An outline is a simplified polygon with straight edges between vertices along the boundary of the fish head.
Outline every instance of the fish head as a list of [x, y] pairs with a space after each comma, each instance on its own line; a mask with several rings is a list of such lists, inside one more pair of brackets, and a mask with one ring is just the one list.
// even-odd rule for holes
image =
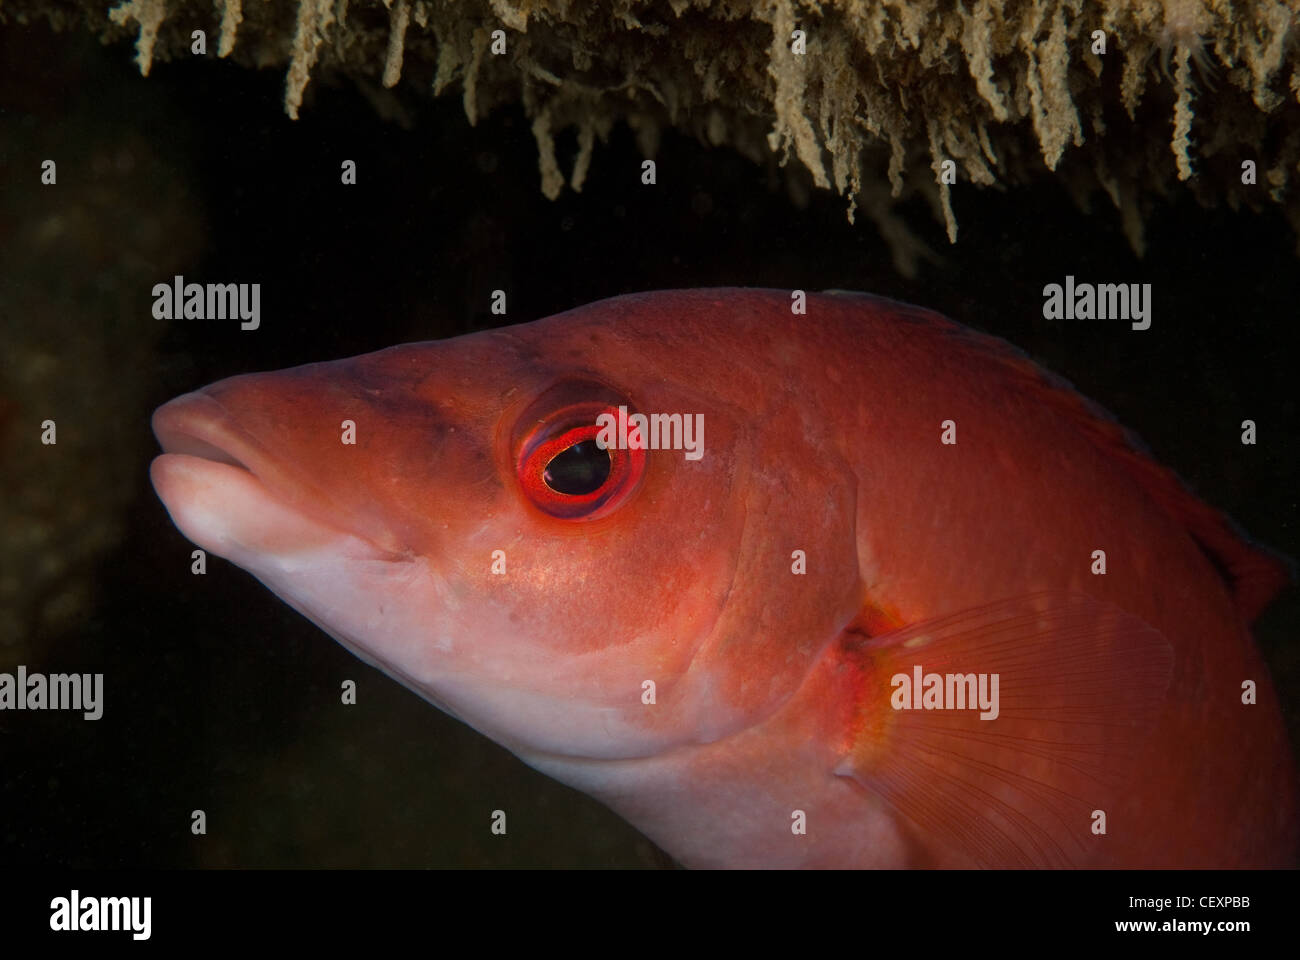
[[[859, 594], [851, 475], [793, 393], [771, 389], [764, 342], [745, 343], [745, 325], [764, 321], [727, 296], [657, 294], [608, 301], [533, 323], [275, 372], [232, 377], [163, 405], [152, 422], [164, 452], [151, 466], [154, 486], [180, 530], [197, 545], [242, 567], [354, 653], [520, 755], [627, 760], [721, 738], [770, 714], [797, 688], [819, 650], [857, 610]], [[616, 423], [620, 411], [690, 418], [698, 457], [683, 449], [622, 449], [596, 443], [601, 425]], [[735, 328], [735, 342], [700, 339], [699, 310], [715, 312], [714, 335]]]

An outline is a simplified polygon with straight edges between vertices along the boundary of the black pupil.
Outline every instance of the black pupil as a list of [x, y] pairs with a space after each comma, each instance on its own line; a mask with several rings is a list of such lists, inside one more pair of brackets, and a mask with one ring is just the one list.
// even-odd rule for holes
[[549, 461], [544, 472], [544, 482], [557, 493], [576, 496], [589, 494], [599, 489], [604, 483], [610, 473], [610, 459], [607, 451], [599, 448], [593, 439], [580, 442], [565, 449]]

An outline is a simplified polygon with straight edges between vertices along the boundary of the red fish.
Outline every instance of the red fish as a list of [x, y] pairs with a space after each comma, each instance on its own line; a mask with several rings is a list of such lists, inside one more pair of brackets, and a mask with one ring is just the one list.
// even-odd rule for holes
[[1288, 571], [1136, 447], [1117, 423], [1006, 344], [914, 307], [865, 295], [809, 295], [806, 316], [792, 316], [788, 291], [719, 289], [652, 293], [610, 299], [526, 325], [223, 381], [163, 405], [152, 421], [163, 450], [151, 478], [178, 528], [197, 544], [241, 566], [357, 655], [552, 776], [602, 800], [687, 866], [1252, 866], [1292, 863], [1297, 835], [1292, 759], [1275, 694], [1247, 626], [1288, 579]]

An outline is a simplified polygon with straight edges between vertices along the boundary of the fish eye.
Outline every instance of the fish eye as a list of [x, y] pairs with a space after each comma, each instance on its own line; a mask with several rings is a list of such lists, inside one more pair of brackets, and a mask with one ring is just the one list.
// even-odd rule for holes
[[603, 413], [617, 418], [617, 408], [601, 402], [587, 402], [566, 406], [538, 420], [519, 450], [517, 472], [524, 492], [534, 505], [551, 516], [574, 520], [591, 520], [607, 515], [624, 502], [636, 488], [645, 470], [646, 454], [643, 449], [622, 449], [617, 442], [607, 448], [602, 446], [604, 429], [598, 419]]
[[582, 440], [564, 450], [551, 459], [544, 469], [543, 478], [549, 488], [559, 494], [577, 496], [593, 493], [603, 485], [609, 474], [611, 466], [609, 452], [600, 448], [594, 440]]

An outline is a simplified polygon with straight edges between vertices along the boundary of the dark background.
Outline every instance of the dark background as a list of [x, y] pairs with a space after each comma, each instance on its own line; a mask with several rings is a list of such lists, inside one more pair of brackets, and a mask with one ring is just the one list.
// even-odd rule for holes
[[[282, 113], [283, 75], [207, 60], [155, 65], [149, 79], [137, 75], [129, 45], [103, 47], [79, 36], [8, 26], [0, 50], [0, 110], [6, 210], [44, 216], [75, 190], [61, 166], [59, 190], [40, 191], [38, 159], [122, 143], [134, 159], [103, 180], [100, 215], [136, 218], [132, 205], [174, 196], [162, 221], [186, 240], [186, 279], [262, 283], [262, 329], [242, 334], [236, 322], [150, 321], [151, 286], [172, 272], [147, 270], [112, 311], [110, 343], [139, 343], [146, 354], [108, 368], [110, 378], [134, 385], [131, 402], [95, 404], [128, 460], [122, 532], [86, 569], [91, 601], [72, 623], [29, 630], [21, 660], [0, 650], [0, 669], [105, 672], [105, 717], [91, 724], [70, 713], [0, 714], [0, 865], [145, 866], [670, 866], [672, 861], [600, 805], [527, 769], [507, 753], [357, 661], [241, 571], [212, 556], [205, 578], [189, 574], [191, 545], [175, 530], [148, 483], [149, 411], [171, 397], [228, 375], [328, 359], [492, 326], [490, 290], [507, 290], [510, 322], [524, 322], [611, 295], [647, 289], [717, 285], [862, 289], [925, 305], [1015, 343], [1116, 414], [1208, 501], [1228, 512], [1258, 539], [1294, 557], [1298, 543], [1294, 329], [1300, 292], [1294, 236], [1279, 214], [1203, 210], [1177, 192], [1149, 219], [1146, 259], [1134, 257], [1105, 198], [1085, 214], [1049, 176], [1032, 188], [953, 192], [961, 238], [951, 247], [921, 200], [902, 212], [942, 259], [911, 279], [900, 276], [874, 226], [846, 223], [844, 199], [816, 191], [802, 207], [783, 172], [669, 133], [658, 153], [658, 185], [643, 186], [633, 136], [621, 127], [596, 151], [585, 189], [548, 202], [539, 192], [535, 145], [522, 111], [504, 110], [470, 128], [456, 95], [437, 101], [403, 90], [410, 128], [382, 119], [354, 83], [313, 80], [299, 122]], [[4, 338], [45, 344], [70, 392], [94, 382], [75, 349], [81, 316], [61, 310], [64, 327], [12, 309], [21, 284], [74, 282], [94, 265], [50, 256], [21, 275], [0, 272]], [[1123, 321], [1043, 321], [1042, 287], [1069, 274], [1082, 281], [1153, 283], [1153, 327], [1137, 334]], [[1300, 682], [1295, 636], [1300, 600], [1290, 589], [1255, 630], [1282, 692], [1295, 741]], [[77, 462], [77, 482], [94, 489], [102, 464]], [[208, 813], [208, 836], [191, 837], [189, 815], [197, 807]], [[339, 706], [339, 682], [358, 681], [359, 705]], [[509, 812], [508, 837], [488, 833], [493, 808]], [[1258, 421], [1259, 445], [1241, 446], [1240, 421]], [[358, 186], [340, 186], [340, 162], [357, 161]], [[0, 245], [23, 235], [21, 222], [0, 223]], [[577, 140], [560, 138], [561, 169], [569, 170]]]

